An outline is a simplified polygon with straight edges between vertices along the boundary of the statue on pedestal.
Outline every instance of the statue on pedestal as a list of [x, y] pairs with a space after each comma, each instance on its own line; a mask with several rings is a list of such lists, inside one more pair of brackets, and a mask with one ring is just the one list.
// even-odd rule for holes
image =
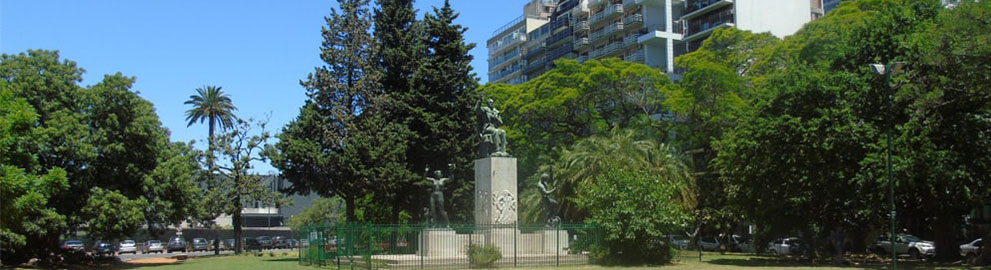
[[544, 205], [545, 209], [546, 217], [546, 226], [555, 226], [561, 222], [560, 217], [556, 215], [559, 208], [559, 202], [552, 197], [552, 193], [557, 190], [554, 188], [549, 188], [549, 182], [552, 182], [550, 177], [547, 173], [543, 173], [540, 178], [538, 184], [542, 197], [542, 201]]
[[475, 109], [478, 120], [478, 128], [481, 139], [481, 143], [479, 147], [480, 158], [493, 157], [509, 157], [506, 147], [508, 142], [505, 130], [499, 128], [503, 123], [500, 115], [500, 111], [494, 107], [494, 100], [489, 97], [487, 106], [483, 106], [482, 102], [484, 95], [480, 100], [476, 102]]
[[425, 178], [432, 182], [434, 188], [430, 198], [430, 209], [428, 218], [432, 219], [433, 223], [447, 225], [449, 221], [447, 214], [444, 208], [444, 200], [443, 187], [445, 182], [453, 178], [454, 164], [449, 164], [452, 175], [450, 178], [446, 177], [443, 177], [441, 170], [434, 171], [434, 177], [430, 177], [426, 175], [430, 170], [428, 165], [425, 169]]

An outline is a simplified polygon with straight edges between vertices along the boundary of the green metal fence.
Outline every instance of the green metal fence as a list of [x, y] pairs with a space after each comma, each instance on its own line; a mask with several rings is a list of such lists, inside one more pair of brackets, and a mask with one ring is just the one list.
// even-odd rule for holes
[[602, 235], [599, 227], [592, 224], [562, 224], [555, 226], [531, 225], [453, 225], [442, 227], [417, 225], [336, 224], [301, 227], [298, 235], [304, 240], [299, 251], [299, 263], [303, 265], [327, 266], [339, 269], [423, 269], [499, 267], [515, 267], [549, 265], [575, 265], [592, 263], [589, 253], [592, 246], [601, 244]]

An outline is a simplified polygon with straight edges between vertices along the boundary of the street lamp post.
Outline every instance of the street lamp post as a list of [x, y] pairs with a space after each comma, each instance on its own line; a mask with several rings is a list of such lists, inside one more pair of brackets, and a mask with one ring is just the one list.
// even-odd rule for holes
[[900, 72], [905, 62], [893, 62], [886, 66], [882, 64], [869, 64], [875, 75], [884, 77], [885, 96], [887, 111], [886, 123], [887, 143], [887, 172], [890, 191], [890, 228], [889, 243], [892, 250], [892, 269], [897, 269], [897, 251], [895, 247], [896, 229], [896, 210], [894, 194], [894, 184], [892, 170], [892, 128], [892, 107], [893, 107], [891, 95], [892, 88], [890, 81], [892, 76]]

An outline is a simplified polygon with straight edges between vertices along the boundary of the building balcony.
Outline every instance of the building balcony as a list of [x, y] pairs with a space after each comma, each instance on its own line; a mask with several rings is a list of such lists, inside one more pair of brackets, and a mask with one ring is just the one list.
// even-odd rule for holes
[[555, 18], [550, 22], [550, 28], [552, 32], [556, 32], [569, 25], [570, 18], [566, 15], [562, 15], [561, 17]]
[[628, 55], [624, 57], [624, 60], [630, 62], [634, 62], [643, 63], [645, 59], [644, 54], [642, 50], [639, 50], [636, 52]]
[[489, 51], [490, 55], [496, 55], [501, 52], [505, 49], [519, 44], [526, 41], [526, 35], [515, 32], [511, 34], [506, 38], [502, 39], [489, 46]]
[[489, 80], [495, 82], [496, 82], [504, 78], [519, 72], [523, 69], [520, 65], [513, 65], [505, 69], [492, 72], [489, 73]]
[[589, 44], [589, 39], [587, 38], [578, 38], [574, 41], [574, 45], [573, 48], [577, 50]]
[[610, 54], [618, 51], [624, 47], [624, 43], [621, 41], [616, 41], [612, 43], [611, 43], [604, 47], [602, 52], [602, 56]]
[[624, 47], [627, 46], [629, 46], [637, 44], [638, 39], [639, 35], [635, 34], [632, 34], [625, 37], [624, 37], [623, 41]]
[[694, 32], [686, 36], [683, 40], [687, 42], [687, 41], [691, 41], [708, 36], [710, 34], [716, 29], [721, 28], [728, 28], [735, 27], [735, 24], [732, 22], [720, 22], [717, 24], [709, 27], [697, 32]]
[[615, 4], [609, 6], [601, 12], [595, 14], [590, 17], [589, 22], [594, 25], [622, 15], [624, 11], [622, 4]]
[[531, 73], [538, 70], [543, 69], [545, 66], [545, 62], [541, 61], [535, 61], [529, 64], [528, 64], [524, 70], [524, 73]]
[[638, 43], [655, 42], [659, 40], [671, 39], [674, 40], [681, 40], [683, 37], [682, 33], [683, 31], [683, 24], [676, 22], [669, 27], [667, 25], [661, 24], [650, 25], [644, 28], [645, 30], [638, 38]]
[[557, 33], [549, 37], [545, 42], [546, 46], [551, 47], [552, 47], [560, 42], [573, 35], [572, 31], [569, 27], [567, 30]]
[[545, 58], [544, 62], [547, 63], [551, 63], [555, 60], [561, 57], [571, 54], [573, 51], [573, 49], [570, 43], [568, 44], [560, 47], [549, 52]]
[[587, 61], [589, 59], [588, 55], [582, 55], [577, 58], [577, 60], [579, 63], [583, 63]]
[[521, 56], [521, 51], [518, 47], [516, 50], [511, 51], [508, 53], [499, 57], [490, 60], [489, 63], [489, 68], [492, 69], [497, 69], [497, 67], [511, 60], [517, 59]]
[[591, 33], [589, 37], [591, 42], [595, 42], [601, 40], [606, 37], [608, 37], [624, 29], [624, 25], [621, 23], [611, 24], [606, 26], [599, 30]]
[[583, 33], [587, 32], [590, 28], [590, 23], [587, 21], [578, 21], [573, 27], [574, 32], [579, 33]]
[[632, 14], [634, 15], [627, 16], [624, 20], [624, 24], [629, 27], [634, 27], [643, 23], [643, 15], [641, 14]]
[[735, 17], [732, 11], [732, 7], [728, 7], [716, 12], [705, 15], [689, 22], [685, 36], [686, 36], [685, 40], [691, 40], [701, 36], [705, 36], [714, 29], [721, 27], [733, 27]]
[[589, 0], [588, 2], [588, 6], [597, 6], [610, 3], [612, 1], [610, 0]]
[[516, 85], [521, 84], [527, 81], [527, 77], [526, 75], [522, 75], [515, 78], [506, 81], [506, 83], [512, 85]]
[[683, 12], [681, 19], [685, 20], [697, 17], [724, 6], [730, 5], [734, 3], [734, 0], [688, 0], [686, 3], [686, 8]]

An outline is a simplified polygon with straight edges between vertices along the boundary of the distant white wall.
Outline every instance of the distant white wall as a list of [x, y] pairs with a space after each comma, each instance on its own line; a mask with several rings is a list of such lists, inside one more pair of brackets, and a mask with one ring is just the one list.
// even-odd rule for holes
[[807, 0], [737, 0], [735, 3], [737, 28], [744, 30], [748, 30], [757, 33], [769, 32], [773, 35], [780, 38], [793, 34], [799, 30], [803, 25], [811, 20], [811, 3]]

